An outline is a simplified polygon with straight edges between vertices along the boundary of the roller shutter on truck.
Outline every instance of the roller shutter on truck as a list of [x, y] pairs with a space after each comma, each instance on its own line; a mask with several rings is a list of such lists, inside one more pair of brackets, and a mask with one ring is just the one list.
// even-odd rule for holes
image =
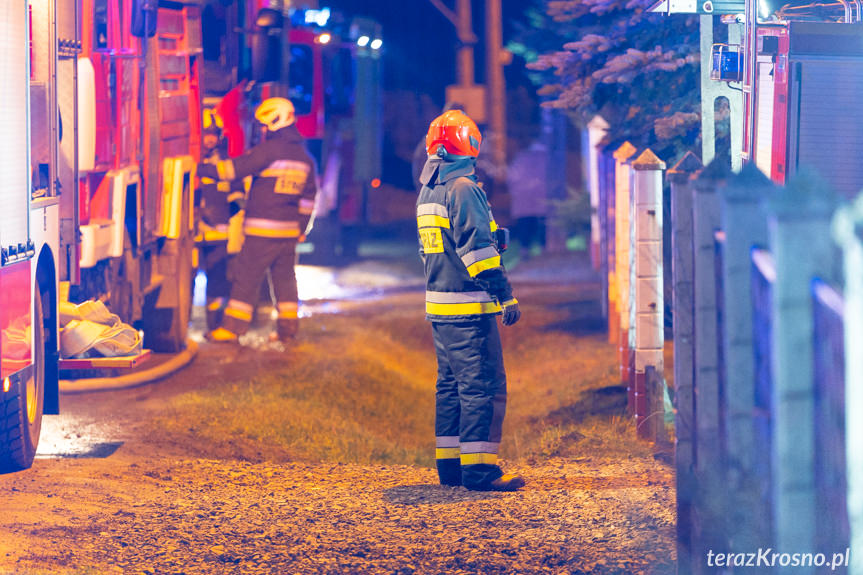
[[[27, 246], [29, 238], [29, 181], [28, 102], [29, 79], [27, 51], [29, 46], [26, 4], [26, 0], [0, 0], [0, 104], [0, 184], [0, 246], [9, 254], [18, 252], [18, 246]], [[18, 258], [10, 257], [11, 262]]]
[[791, 41], [790, 54], [791, 70], [790, 89], [788, 162], [790, 171], [810, 167], [829, 183], [837, 193], [846, 198], [855, 197], [863, 188], [863, 78], [863, 37], [857, 24], [792, 23], [790, 35]]
[[814, 167], [832, 186], [839, 194], [847, 198], [853, 197], [863, 189], [863, 96], [863, 59], [856, 61], [810, 61], [798, 62], [793, 71], [796, 90], [792, 93], [799, 99], [799, 119], [797, 123], [797, 151], [791, 157], [795, 159], [798, 169], [807, 166]]

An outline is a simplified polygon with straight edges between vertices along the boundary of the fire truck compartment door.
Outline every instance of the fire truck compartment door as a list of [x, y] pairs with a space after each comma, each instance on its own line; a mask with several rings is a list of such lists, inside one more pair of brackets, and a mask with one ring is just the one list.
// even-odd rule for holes
[[78, 172], [86, 172], [91, 171], [95, 168], [96, 145], [96, 106], [95, 73], [93, 65], [89, 58], [78, 58], [78, 101], [77, 105], [78, 119]]
[[0, 4], [0, 103], [0, 194], [0, 246], [5, 250], [3, 264], [21, 259], [21, 255], [30, 251], [27, 247], [29, 242], [30, 163], [29, 153], [28, 122], [29, 75], [28, 66], [28, 24], [25, 0], [3, 0]]
[[791, 126], [797, 130], [791, 139], [790, 168], [796, 170], [805, 166], [814, 169], [842, 196], [847, 199], [855, 197], [863, 187], [863, 109], [860, 105], [860, 95], [863, 91], [863, 57], [829, 59], [823, 58], [801, 59], [794, 74], [795, 88], [792, 92], [792, 113], [799, 115]]

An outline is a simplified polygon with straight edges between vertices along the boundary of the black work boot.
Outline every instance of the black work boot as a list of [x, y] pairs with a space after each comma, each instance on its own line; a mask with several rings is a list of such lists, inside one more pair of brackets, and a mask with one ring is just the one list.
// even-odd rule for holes
[[488, 491], [509, 492], [518, 490], [525, 485], [525, 481], [521, 476], [510, 474], [505, 474], [489, 482], [471, 486], [466, 486], [468, 489], [478, 491]]
[[506, 474], [494, 480], [490, 484], [490, 490], [495, 491], [515, 491], [524, 486], [526, 481], [520, 476], [512, 474]]
[[454, 458], [450, 459], [436, 459], [436, 465], [441, 485], [448, 486], [461, 486], [462, 484], [460, 459]]

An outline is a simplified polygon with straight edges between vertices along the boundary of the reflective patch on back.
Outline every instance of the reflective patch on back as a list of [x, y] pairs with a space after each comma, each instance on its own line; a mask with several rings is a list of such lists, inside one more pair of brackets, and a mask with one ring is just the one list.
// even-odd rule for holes
[[270, 166], [261, 173], [262, 177], [276, 178], [275, 193], [293, 195], [297, 195], [301, 194], [305, 186], [310, 170], [310, 165], [303, 162], [288, 160], [279, 160], [270, 164]]

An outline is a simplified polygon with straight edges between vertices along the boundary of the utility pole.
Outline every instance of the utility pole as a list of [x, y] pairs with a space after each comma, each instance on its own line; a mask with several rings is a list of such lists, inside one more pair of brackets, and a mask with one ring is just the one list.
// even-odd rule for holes
[[441, 0], [428, 0], [445, 18], [451, 22], [456, 29], [459, 45], [456, 56], [458, 84], [447, 86], [447, 103], [457, 103], [461, 105], [466, 113], [478, 123], [484, 123], [486, 119], [486, 107], [484, 86], [475, 85], [474, 45], [478, 42], [472, 28], [472, 13], [471, 0], [456, 0], [456, 6], [455, 11]]
[[502, 169], [506, 164], [506, 90], [504, 76], [502, 17], [501, 0], [486, 0], [487, 76], [491, 131], [497, 136], [493, 141], [493, 155], [496, 173], [503, 173]]
[[475, 77], [474, 64], [474, 49], [473, 47], [476, 42], [476, 38], [472, 30], [472, 17], [471, 0], [457, 0], [457, 32], [460, 45], [457, 56], [458, 70], [458, 76], [461, 87], [468, 88], [473, 86]]

